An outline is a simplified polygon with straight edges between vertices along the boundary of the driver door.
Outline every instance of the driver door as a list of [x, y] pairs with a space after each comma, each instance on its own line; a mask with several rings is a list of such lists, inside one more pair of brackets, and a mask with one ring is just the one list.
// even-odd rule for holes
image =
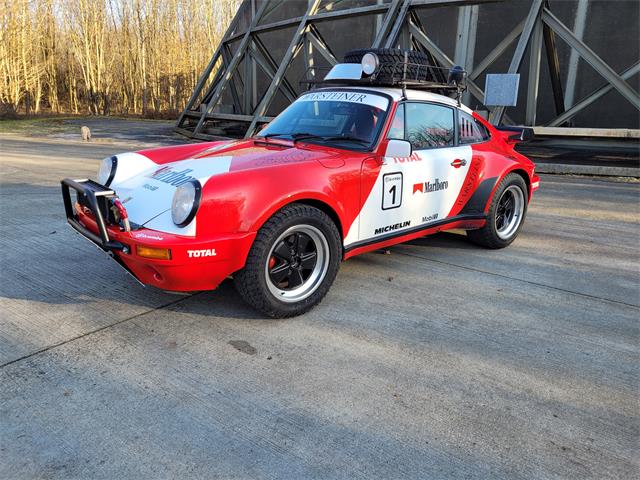
[[456, 116], [454, 107], [435, 103], [406, 101], [398, 106], [388, 134], [388, 138], [405, 139], [412, 144], [413, 152], [409, 158], [385, 157], [377, 173], [375, 182], [364, 202], [360, 215], [358, 242], [380, 240], [429, 227], [429, 225], [446, 221], [461, 189], [471, 162], [471, 148], [467, 146], [457, 146], [455, 127]]

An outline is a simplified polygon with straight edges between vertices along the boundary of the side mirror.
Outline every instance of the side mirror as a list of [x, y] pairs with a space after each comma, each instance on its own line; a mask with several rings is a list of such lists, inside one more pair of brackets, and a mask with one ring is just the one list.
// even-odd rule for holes
[[384, 156], [388, 157], [407, 158], [411, 156], [412, 152], [412, 147], [410, 142], [405, 140], [395, 139], [389, 139], [387, 147]]

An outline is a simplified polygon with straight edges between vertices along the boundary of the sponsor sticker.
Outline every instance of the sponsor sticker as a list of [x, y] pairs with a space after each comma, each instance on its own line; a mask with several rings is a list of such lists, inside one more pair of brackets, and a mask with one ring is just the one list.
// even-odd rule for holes
[[213, 248], [209, 249], [189, 250], [187, 250], [188, 258], [192, 258], [211, 257], [216, 256], [216, 250]]
[[133, 234], [135, 238], [144, 239], [160, 240], [164, 240], [163, 236], [153, 234], [139, 233], [135, 233]]
[[166, 166], [160, 168], [152, 173], [145, 175], [149, 178], [177, 187], [184, 184], [197, 179], [195, 177], [188, 175], [188, 174], [194, 171], [188, 168], [181, 171], [175, 171], [172, 167]]
[[402, 194], [403, 176], [401, 172], [394, 172], [383, 175], [383, 179], [382, 186], [383, 190], [382, 203], [382, 210], [386, 210], [394, 208], [400, 207], [402, 203]]
[[375, 107], [386, 111], [389, 103], [387, 99], [379, 95], [363, 93], [364, 92], [342, 91], [323, 91], [321, 92], [313, 92], [302, 96], [295, 102], [310, 101], [339, 101], [363, 104]]
[[408, 220], [403, 222], [402, 222], [377, 228], [375, 229], [374, 234], [374, 235], [378, 235], [396, 230], [405, 228], [410, 226], [412, 221]]
[[394, 162], [397, 163], [407, 163], [411, 162], [422, 161], [423, 160], [417, 152], [413, 152], [410, 157], [392, 157]]
[[417, 183], [413, 185], [413, 194], [416, 194], [417, 192], [424, 193], [429, 193], [448, 189], [448, 181], [441, 181], [437, 178], [432, 182], [429, 181], [421, 183]]

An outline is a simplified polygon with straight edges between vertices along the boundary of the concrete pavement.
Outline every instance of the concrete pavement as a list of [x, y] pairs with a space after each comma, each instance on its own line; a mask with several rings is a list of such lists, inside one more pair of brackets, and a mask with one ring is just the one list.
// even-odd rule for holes
[[368, 254], [345, 262], [326, 300], [309, 314], [289, 320], [268, 320], [245, 306], [227, 281], [216, 291], [180, 297], [140, 287], [107, 258], [65, 226], [58, 179], [93, 175], [102, 156], [134, 147], [0, 136], [0, 478], [219, 478], [223, 479], [380, 478], [493, 478], [635, 478], [639, 472], [639, 282], [640, 184], [575, 177], [544, 176], [519, 239], [508, 249], [490, 252], [469, 244], [462, 235], [442, 234], [392, 248], [392, 255]]

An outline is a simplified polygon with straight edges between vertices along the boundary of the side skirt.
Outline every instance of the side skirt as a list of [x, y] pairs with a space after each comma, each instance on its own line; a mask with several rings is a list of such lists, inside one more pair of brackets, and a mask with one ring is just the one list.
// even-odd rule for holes
[[[411, 237], [416, 238], [423, 235], [434, 233], [447, 229], [460, 228], [469, 221], [469, 228], [480, 228], [487, 218], [485, 214], [462, 214], [428, 224], [419, 226], [398, 232], [385, 235], [353, 243], [345, 248], [345, 259], [366, 251], [373, 250], [377, 247], [382, 247], [409, 240], [410, 238], [404, 239], [400, 241], [395, 240], [405, 237]], [[363, 250], [357, 252], [354, 250]]]

